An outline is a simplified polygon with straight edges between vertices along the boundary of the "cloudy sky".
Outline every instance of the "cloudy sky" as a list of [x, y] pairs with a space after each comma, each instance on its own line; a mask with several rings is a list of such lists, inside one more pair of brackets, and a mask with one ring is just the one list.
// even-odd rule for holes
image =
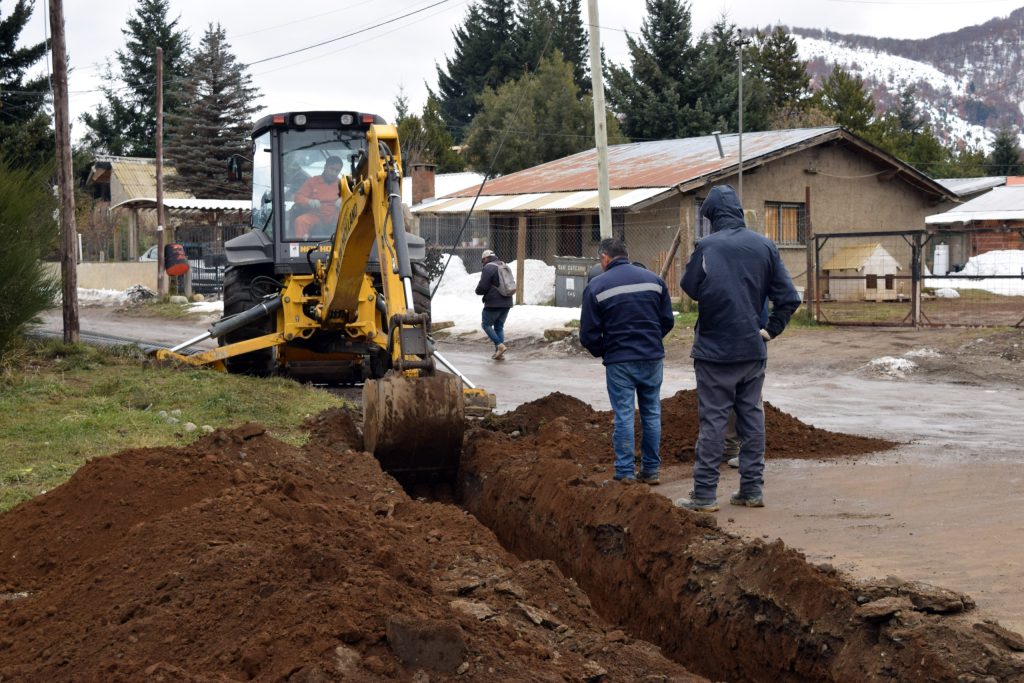
[[[392, 121], [396, 94], [403, 88], [414, 110], [420, 109], [426, 97], [426, 87], [436, 87], [436, 65], [453, 52], [452, 29], [463, 21], [471, 0], [304, 0], [300, 2], [270, 2], [266, 0], [171, 0], [172, 13], [192, 34], [194, 44], [209, 22], [221, 22], [237, 57], [247, 65], [262, 93], [264, 112], [304, 109], [353, 109], [375, 112]], [[705, 31], [723, 14], [739, 26], [761, 26], [776, 23], [885, 37], [921, 38], [980, 23], [1024, 6], [1024, 0], [697, 0], [691, 3], [694, 33]], [[137, 5], [137, 0], [64, 1], [65, 21], [72, 73], [69, 85], [72, 121], [101, 101], [98, 88], [104, 63], [123, 42], [122, 29]], [[601, 40], [609, 60], [627, 63], [625, 32], [637, 33], [645, 15], [644, 0], [598, 0]], [[39, 41], [44, 34], [43, 0], [35, 0], [36, 13], [22, 38]], [[278, 55], [298, 50], [303, 51], [277, 59]], [[6, 10], [12, 0], [0, 0]], [[586, 24], [587, 1], [582, 1]]]

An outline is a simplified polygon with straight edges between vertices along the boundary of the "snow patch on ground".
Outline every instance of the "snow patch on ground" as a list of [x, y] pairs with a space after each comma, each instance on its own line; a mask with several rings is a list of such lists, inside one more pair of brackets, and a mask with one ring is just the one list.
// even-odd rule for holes
[[899, 358], [888, 356], [884, 356], [870, 361], [868, 365], [874, 371], [881, 376], [895, 379], [902, 378], [911, 373], [919, 366], [916, 363], [905, 358]]
[[941, 357], [942, 354], [931, 348], [926, 347], [905, 352], [903, 357], [914, 358], [934, 358]]
[[[955, 290], [978, 289], [1009, 296], [1024, 296], [1024, 250], [994, 250], [970, 258], [962, 270], [954, 274], [958, 276], [967, 276], [973, 279], [931, 277], [925, 278], [925, 286], [939, 290], [948, 289]], [[995, 275], [1004, 276], [1017, 276], [1013, 279], [998, 279], [990, 277]], [[944, 296], [937, 291], [935, 296]]]

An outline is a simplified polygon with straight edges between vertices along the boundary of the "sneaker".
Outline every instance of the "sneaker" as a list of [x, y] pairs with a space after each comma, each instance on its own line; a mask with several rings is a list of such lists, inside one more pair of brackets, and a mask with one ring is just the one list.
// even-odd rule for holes
[[763, 495], [755, 495], [751, 496], [742, 494], [739, 492], [734, 492], [730, 498], [730, 504], [739, 506], [752, 507], [764, 507]]
[[660, 484], [660, 477], [658, 473], [647, 473], [641, 472], [636, 478], [639, 483], [641, 483], [653, 486]]
[[728, 466], [734, 468], [739, 468], [739, 456], [728, 458], [727, 462]]
[[715, 499], [704, 499], [695, 497], [694, 491], [690, 491], [687, 498], [680, 498], [675, 501], [675, 506], [694, 511], [716, 512], [720, 509]]
[[493, 359], [498, 360], [502, 359], [507, 349], [506, 345], [503, 342], [497, 345], [494, 355], [492, 357]]

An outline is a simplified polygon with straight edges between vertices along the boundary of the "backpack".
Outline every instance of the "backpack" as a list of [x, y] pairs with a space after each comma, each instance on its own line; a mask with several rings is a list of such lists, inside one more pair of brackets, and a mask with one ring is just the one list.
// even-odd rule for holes
[[498, 283], [496, 288], [501, 295], [506, 296], [512, 296], [516, 294], [517, 290], [517, 284], [515, 278], [509, 265], [502, 262], [497, 264], [498, 274]]

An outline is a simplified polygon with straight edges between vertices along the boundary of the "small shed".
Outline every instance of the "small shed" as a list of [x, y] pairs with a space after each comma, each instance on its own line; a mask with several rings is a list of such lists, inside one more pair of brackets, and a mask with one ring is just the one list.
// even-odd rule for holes
[[838, 248], [821, 268], [827, 284], [827, 297], [836, 301], [890, 301], [904, 299], [908, 294], [902, 291], [903, 281], [895, 279], [901, 269], [899, 262], [880, 244], [871, 244], [849, 245]]

